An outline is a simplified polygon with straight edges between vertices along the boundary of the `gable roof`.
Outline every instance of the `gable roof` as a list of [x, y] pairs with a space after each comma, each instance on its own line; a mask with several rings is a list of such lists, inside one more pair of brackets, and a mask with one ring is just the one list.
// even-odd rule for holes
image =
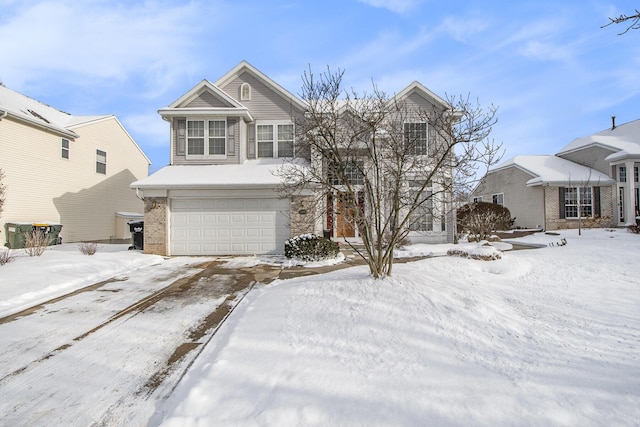
[[605, 174], [596, 170], [556, 156], [550, 155], [527, 155], [525, 156], [515, 156], [492, 169], [489, 173], [493, 173], [514, 167], [528, 174], [533, 177], [526, 182], [526, 186], [558, 186], [571, 185], [575, 186], [589, 184], [609, 185], [616, 182]]
[[80, 124], [96, 120], [112, 117], [108, 115], [84, 116], [75, 116], [59, 110], [6, 87], [0, 84], [0, 119], [4, 116], [10, 116], [16, 119], [48, 130], [73, 139], [79, 137], [71, 128]]
[[417, 81], [414, 81], [394, 96], [391, 100], [399, 100], [405, 98], [409, 96], [413, 93], [417, 93], [424, 98], [434, 101], [434, 103], [439, 104], [445, 108], [449, 107], [449, 103], [439, 96]]
[[[216, 85], [205, 79], [204, 79], [183, 95], [167, 107], [158, 110], [158, 112], [163, 118], [183, 114], [185, 112], [209, 114], [213, 113], [223, 115], [239, 115], [249, 121], [254, 121], [248, 109], [243, 105], [234, 99], [222, 90]], [[185, 107], [191, 102], [200, 96], [203, 92], [209, 92], [227, 107]]]
[[281, 86], [277, 83], [245, 60], [243, 60], [231, 70], [218, 79], [215, 83], [216, 86], [221, 87], [225, 86], [246, 71], [262, 82], [268, 87], [288, 101], [289, 101], [298, 107], [303, 110], [307, 108], [306, 103]]
[[612, 151], [612, 154], [605, 158], [609, 161], [620, 160], [631, 157], [635, 158], [640, 157], [640, 118], [639, 119], [604, 130], [589, 136], [575, 139], [561, 150], [558, 155], [566, 154], [588, 148], [593, 147], [600, 147]]

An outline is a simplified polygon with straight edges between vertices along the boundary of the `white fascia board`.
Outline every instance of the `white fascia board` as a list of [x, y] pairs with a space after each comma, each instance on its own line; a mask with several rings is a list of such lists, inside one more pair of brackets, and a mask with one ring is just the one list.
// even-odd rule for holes
[[254, 120], [248, 109], [244, 108], [164, 108], [157, 111], [163, 118], [168, 117], [197, 116], [226, 116], [224, 117], [233, 116], [231, 117], [238, 116], [242, 117], [247, 121], [251, 122]]

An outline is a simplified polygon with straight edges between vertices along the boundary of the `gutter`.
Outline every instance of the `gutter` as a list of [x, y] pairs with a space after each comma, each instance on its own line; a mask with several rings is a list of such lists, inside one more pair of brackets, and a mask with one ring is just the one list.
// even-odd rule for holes
[[2, 111], [2, 114], [0, 114], [0, 121], [8, 115], [8, 111], [7, 110], [0, 110], [1, 111]]

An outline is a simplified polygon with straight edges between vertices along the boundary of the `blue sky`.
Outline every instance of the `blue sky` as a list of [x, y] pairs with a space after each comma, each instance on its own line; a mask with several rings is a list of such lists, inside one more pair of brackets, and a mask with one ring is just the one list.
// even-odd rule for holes
[[70, 113], [80, 115], [115, 114], [152, 161], [151, 173], [169, 162], [169, 126], [156, 114], [203, 79], [214, 81], [245, 59], [293, 93], [299, 94], [302, 73], [310, 67], [319, 71], [328, 66], [345, 70], [346, 84], [360, 92], [370, 89], [372, 80], [389, 95], [399, 91], [416, 79], [442, 97], [469, 94], [483, 105], [493, 104], [500, 109], [492, 137], [504, 143], [505, 159], [520, 154], [554, 154], [574, 139], [608, 128], [613, 114], [619, 124], [640, 118], [640, 29], [620, 36], [623, 26], [600, 28], [610, 16], [633, 12], [639, 1], [561, 0], [479, 1], [395, 0], [262, 0], [126, 1], [0, 0], [0, 80], [9, 88]]

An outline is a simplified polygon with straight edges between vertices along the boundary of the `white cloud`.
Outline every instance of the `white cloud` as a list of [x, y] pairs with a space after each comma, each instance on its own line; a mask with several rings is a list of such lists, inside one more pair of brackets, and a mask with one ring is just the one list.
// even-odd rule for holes
[[375, 7], [380, 8], [384, 8], [396, 13], [405, 13], [415, 8], [420, 4], [424, 2], [424, 0], [358, 0], [359, 2]]
[[141, 76], [142, 81], [162, 82], [188, 67], [187, 55], [190, 47], [189, 37], [193, 38], [195, 32], [191, 24], [198, 14], [198, 10], [190, 4], [183, 6], [173, 6], [144, 3], [113, 4], [109, 2], [73, 2], [46, 1], [19, 7], [8, 12], [0, 26], [0, 58], [12, 58], [0, 66], [0, 76], [10, 87], [20, 87], [24, 82], [41, 78], [55, 71], [60, 82], [71, 79], [86, 79], [87, 84], [96, 79], [124, 80], [133, 75]]

